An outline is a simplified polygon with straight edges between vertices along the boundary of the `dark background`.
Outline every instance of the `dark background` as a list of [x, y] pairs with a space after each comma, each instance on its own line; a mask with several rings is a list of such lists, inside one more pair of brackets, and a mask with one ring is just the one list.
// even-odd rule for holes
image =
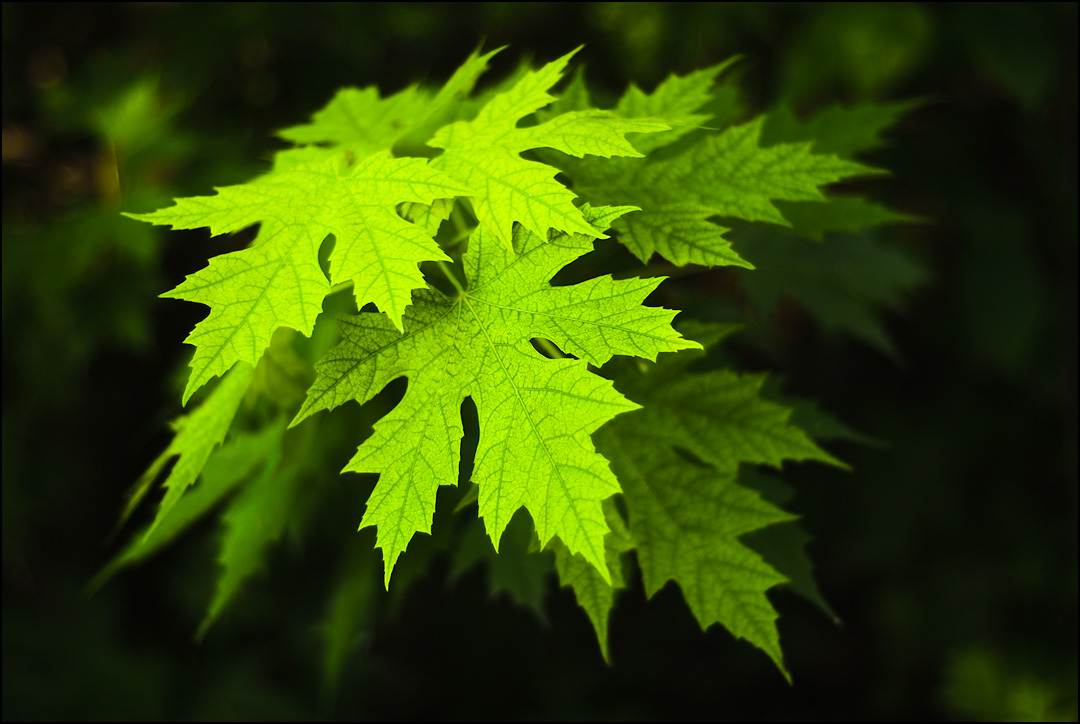
[[[630, 4], [352, 5], [14, 4], [3, 5], [3, 710], [5, 719], [584, 718], [653, 719], [1074, 718], [1077, 704], [1077, 342], [1076, 5], [803, 4], [789, 5]], [[492, 75], [509, 72], [524, 55], [548, 61], [582, 44], [589, 82], [615, 96], [632, 80], [648, 90], [661, 79], [745, 53], [740, 84], [752, 109], [785, 101], [803, 113], [838, 102], [922, 98], [870, 160], [895, 172], [867, 190], [898, 210], [932, 220], [887, 231], [925, 270], [926, 282], [880, 313], [895, 350], [889, 356], [791, 306], [760, 330], [770, 340], [747, 357], [784, 374], [790, 390], [810, 397], [883, 445], [837, 444], [830, 449], [853, 465], [854, 475], [810, 466], [790, 468], [822, 590], [843, 625], [789, 592], [773, 594], [793, 686], [788, 687], [765, 656], [716, 626], [702, 634], [673, 586], [646, 603], [638, 580], [616, 606], [611, 629], [612, 668], [604, 666], [588, 622], [569, 594], [551, 584], [546, 619], [487, 591], [482, 570], [451, 581], [439, 557], [406, 593], [381, 602], [331, 696], [322, 685], [320, 638], [329, 574], [319, 541], [286, 540], [204, 642], [192, 640], [212, 588], [215, 524], [203, 524], [163, 554], [87, 596], [85, 586], [117, 548], [107, 544], [127, 489], [167, 444], [186, 358], [182, 339], [205, 310], [156, 297], [233, 242], [167, 233], [117, 216], [251, 177], [276, 147], [272, 131], [304, 121], [342, 86], [377, 85], [388, 93], [416, 81], [441, 82], [479, 44], [512, 47], [495, 59]], [[347, 526], [331, 539], [371, 545]]]

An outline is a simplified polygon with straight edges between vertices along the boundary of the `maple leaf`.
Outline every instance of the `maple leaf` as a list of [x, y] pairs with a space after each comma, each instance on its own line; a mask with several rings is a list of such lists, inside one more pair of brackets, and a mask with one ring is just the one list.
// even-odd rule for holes
[[415, 84], [387, 98], [381, 98], [377, 87], [340, 89], [325, 107], [313, 115], [311, 123], [283, 129], [276, 135], [298, 144], [328, 144], [331, 150], [340, 145], [361, 157], [392, 147], [415, 125], [417, 118], [425, 115], [431, 102], [430, 96]]
[[631, 137], [636, 148], [646, 154], [671, 144], [695, 130], [705, 127], [714, 114], [700, 112], [717, 97], [713, 88], [717, 77], [741, 59], [741, 56], [735, 56], [722, 63], [681, 76], [672, 75], [664, 81], [651, 93], [645, 93], [632, 83], [614, 108], [615, 113], [626, 118], [661, 117], [673, 127], [670, 131]]
[[[256, 243], [249, 248], [215, 257], [206, 267], [163, 296], [204, 303], [212, 310], [184, 341], [197, 346], [183, 402], [210, 379], [227, 371], [237, 360], [256, 364], [277, 328], [285, 325], [310, 336], [324, 299], [333, 284], [351, 280], [358, 306], [373, 302], [399, 327], [412, 290], [425, 285], [417, 263], [427, 260], [448, 260], [431, 236], [396, 213], [396, 205], [407, 202], [427, 203], [469, 192], [468, 188], [417, 159], [396, 159], [379, 152], [344, 170], [335, 159], [274, 173], [247, 184], [220, 188], [215, 196], [178, 199], [173, 207], [130, 217], [183, 230], [209, 226], [214, 236], [262, 223]], [[318, 249], [329, 233], [337, 239], [330, 260], [329, 280], [319, 265]]]
[[767, 589], [788, 580], [738, 539], [741, 535], [793, 517], [736, 483], [735, 471], [720, 471], [688, 463], [671, 448], [650, 446], [648, 436], [641, 431], [609, 430], [597, 439], [598, 448], [610, 459], [622, 486], [630, 517], [629, 528], [643, 576], [646, 592], [651, 597], [670, 580], [677, 581], [689, 606], [703, 629], [719, 622], [735, 636], [745, 638], [764, 650], [781, 667], [782, 657], [774, 622], [777, 615], [765, 595]]
[[[851, 176], [878, 173], [876, 169], [836, 156], [812, 151], [810, 142], [784, 143], [765, 148], [762, 143], [763, 118], [689, 139], [687, 135], [709, 121], [712, 114], [701, 111], [719, 102], [725, 122], [734, 112], [734, 99], [710, 90], [715, 78], [739, 58], [734, 58], [719, 65], [681, 77], [671, 76], [648, 95], [631, 84], [613, 111], [624, 117], [659, 116], [669, 123], [671, 130], [632, 139], [638, 148], [646, 151], [649, 157], [602, 160], [559, 158], [554, 154], [546, 155], [573, 179], [573, 189], [592, 204], [631, 203], [640, 206], [643, 212], [615, 223], [621, 242], [644, 262], [658, 252], [674, 264], [733, 265], [753, 268], [730, 247], [724, 235], [728, 230], [710, 221], [710, 217], [723, 216], [790, 226], [776, 202], [826, 200], [818, 187]], [[570, 107], [588, 105], [588, 94], [578, 90]], [[665, 152], [680, 140], [684, 143], [677, 154]]]
[[[838, 625], [840, 620], [821, 593], [814, 577], [812, 562], [805, 548], [812, 538], [796, 518], [777, 523], [743, 534], [739, 540], [757, 553], [786, 580], [782, 585], [799, 594], [816, 605]], [[794, 496], [794, 489], [777, 475], [770, 474], [758, 468], [742, 467], [739, 472], [737, 482], [740, 487], [756, 491], [767, 501], [779, 507], [788, 503]]]
[[617, 198], [642, 207], [643, 213], [615, 224], [621, 242], [644, 262], [658, 252], [674, 264], [732, 265], [750, 267], [732, 249], [723, 234], [728, 230], [709, 221], [709, 217], [722, 216], [790, 225], [773, 202], [777, 200], [825, 200], [818, 186], [851, 176], [875, 172], [868, 167], [830, 155], [812, 154], [809, 143], [781, 144], [762, 149], [759, 142], [762, 124], [761, 118], [704, 138], [686, 152], [665, 160], [579, 165], [571, 170], [578, 193], [592, 203], [608, 203], [607, 199]]
[[[756, 273], [737, 272], [747, 296], [761, 318], [767, 318], [782, 298], [792, 299], [819, 318], [826, 329], [851, 333], [896, 360], [898, 355], [878, 316], [882, 307], [898, 307], [905, 296], [922, 282], [927, 274], [918, 261], [874, 234], [873, 227], [896, 222], [920, 222], [920, 218], [893, 211], [859, 196], [829, 196], [825, 202], [779, 201], [775, 203], [791, 227], [734, 224], [731, 234], [744, 258], [762, 270]], [[799, 122], [784, 106], [764, 115], [761, 142], [774, 148], [787, 143], [811, 143], [814, 151], [833, 153], [846, 160], [882, 145], [881, 132], [918, 103], [910, 101], [890, 104], [830, 108]], [[805, 245], [797, 236], [817, 242]]]
[[[594, 109], [580, 73], [558, 100], [551, 94], [574, 52], [533, 71], [526, 68], [474, 100], [466, 98], [495, 52], [473, 54], [438, 92], [415, 86], [385, 98], [375, 88], [342, 90], [309, 123], [280, 131], [283, 138], [303, 145], [277, 154], [269, 174], [135, 218], [176, 228], [209, 227], [214, 235], [261, 225], [250, 248], [220, 256], [164, 296], [205, 303], [211, 311], [186, 340], [197, 346], [183, 403], [208, 380], [225, 375], [197, 409], [177, 423], [176, 438], [139, 483], [135, 503], [174, 456], [178, 456], [154, 524], [105, 569], [102, 577], [155, 551], [225, 498], [217, 588], [199, 632], [205, 631], [259, 566], [266, 550], [297, 517], [303, 457], [285, 436], [323, 438], [324, 427], [286, 432], [280, 411], [297, 409], [290, 426], [350, 401], [368, 403], [396, 380], [408, 381], [403, 399], [379, 421], [343, 471], [379, 474], [359, 527], [375, 527], [385, 586], [416, 533], [431, 533], [438, 488], [473, 481], [462, 501], [479, 507], [454, 569], [491, 560], [491, 584], [537, 609], [552, 567], [586, 610], [607, 659], [608, 621], [629, 552], [635, 551], [648, 596], [674, 580], [703, 629], [717, 622], [760, 647], [783, 669], [769, 588], [786, 583], [827, 608], [813, 582], [802, 529], [779, 506], [791, 492], [756, 468], [807, 459], [841, 466], [806, 433], [853, 435], [833, 420], [795, 403], [775, 402], [762, 376], [699, 368], [701, 346], [671, 328], [672, 311], [642, 305], [663, 279], [601, 277], [559, 287], [558, 275], [610, 230], [643, 262], [658, 252], [676, 264], [766, 266], [781, 272], [745, 286], [751, 299], [778, 295], [774, 283], [802, 252], [755, 241], [760, 233], [825, 239], [803, 269], [819, 280], [831, 278], [811, 261], [832, 259], [829, 232], [858, 229], [900, 216], [856, 198], [827, 198], [818, 187], [851, 176], [877, 172], [851, 157], [873, 145], [896, 109], [832, 110], [801, 124], [782, 110], [738, 126], [739, 100], [731, 86], [714, 88], [716, 77], [736, 60], [664, 82], [649, 94], [631, 85], [612, 111]], [[351, 556], [328, 619], [327, 673], [337, 678], [370, 592], [354, 573], [376, 565], [371, 555]], [[293, 329], [310, 337], [332, 286], [348, 283], [357, 304], [379, 308], [339, 319], [341, 343], [327, 352], [334, 331], [324, 324], [299, 356], [292, 347]], [[279, 414], [233, 420], [245, 393]], [[731, 328], [705, 327], [687, 336], [712, 344]], [[737, 255], [715, 217], [726, 217], [740, 246]], [[478, 228], [454, 205], [457, 197], [468, 197]], [[595, 276], [595, 256], [565, 274]], [[398, 591], [416, 560], [417, 550], [398, 569]], [[327, 271], [318, 259], [327, 238], [334, 237]], [[463, 434], [475, 406], [478, 436]], [[555, 179], [560, 169], [574, 182], [570, 189]], [[259, 433], [232, 432], [254, 423]]]
[[558, 169], [520, 157], [520, 153], [529, 149], [552, 148], [577, 157], [591, 155], [604, 157], [623, 156], [638, 157], [642, 155], [624, 137], [628, 132], [644, 133], [667, 130], [669, 124], [653, 119], [626, 119], [604, 111], [586, 110], [561, 114], [534, 126], [519, 128], [517, 122], [555, 101], [548, 91], [560, 78], [575, 50], [538, 70], [525, 73], [509, 90], [498, 94], [485, 104], [474, 120], [456, 122], [440, 129], [427, 145], [446, 150], [434, 164], [477, 192], [472, 197], [477, 217], [499, 240], [510, 247], [514, 221], [543, 238], [550, 229], [600, 238], [604, 236], [582, 218], [582, 212], [573, 204], [576, 195], [554, 179]]
[[[597, 449], [609, 459], [622, 488], [628, 515], [628, 543], [613, 535], [612, 552], [635, 548], [648, 595], [653, 595], [670, 580], [676, 581], [703, 629], [717, 622], [763, 649], [783, 669], [775, 622], [776, 615], [764, 591], [787, 580], [738, 538], [743, 535], [794, 517], [736, 483], [741, 464], [765, 464], [778, 467], [786, 460], [816, 460], [840, 465], [788, 420], [792, 411], [759, 397], [762, 375], [738, 375], [727, 370], [688, 374], [689, 368], [702, 354], [686, 351], [665, 356], [643, 373], [625, 364], [612, 366], [617, 389], [644, 407], [613, 419], [593, 436]], [[603, 649], [606, 645], [606, 620], [616, 584], [559, 571], [564, 583], [571, 585], [594, 624]]]
[[487, 68], [487, 62], [503, 48], [481, 55], [475, 51], [436, 94], [417, 86], [411, 86], [387, 98], [382, 98], [377, 88], [342, 88], [326, 106], [314, 114], [310, 123], [284, 129], [277, 134], [282, 138], [300, 144], [321, 144], [282, 152], [275, 157], [275, 168], [295, 165], [299, 162], [327, 158], [346, 150], [359, 159], [381, 150], [392, 148], [407, 136], [439, 120], [445, 113], [458, 113], [464, 99]]
[[[587, 235], [562, 234], [540, 237], [518, 226], [513, 250], [503, 247], [484, 226], [476, 231], [463, 258], [467, 287], [452, 298], [435, 291], [416, 291], [400, 335], [383, 315], [365, 314], [342, 320], [343, 341], [316, 366], [318, 376], [293, 423], [351, 400], [366, 402], [397, 377], [406, 376], [410, 382], [402, 402], [376, 425], [374, 433], [344, 470], [381, 473], [360, 526], [378, 526], [378, 546], [383, 549], [387, 585], [395, 562], [416, 532], [430, 532], [437, 487], [457, 480], [462, 429], [460, 406], [467, 395], [476, 405], [480, 430], [473, 477], [479, 488], [479, 513], [497, 551], [502, 533], [516, 511], [524, 505], [532, 517], [542, 546], [557, 535], [571, 552], [579, 553], [610, 582], [603, 544], [608, 527], [600, 502], [620, 490], [604, 458], [596, 453], [588, 436], [607, 420], [636, 406], [615, 392], [609, 382], [589, 372], [586, 364], [601, 365], [617, 354], [654, 358], [660, 352], [698, 346], [680, 337], [669, 325], [673, 312], [640, 305], [661, 279], [615, 281], [607, 277], [560, 288], [548, 282], [562, 267], [591, 248], [591, 240], [628, 209], [583, 209], [584, 217], [597, 227]], [[545, 338], [579, 359], [547, 359], [532, 348], [531, 338]]]
[[[812, 539], [798, 520], [790, 520], [749, 532], [741, 537], [741, 541], [760, 554], [767, 562], [788, 580], [784, 585], [814, 603], [837, 623], [841, 622], [820, 591], [814, 578], [812, 563], [805, 546]], [[789, 396], [780, 392], [779, 376], [769, 376], [760, 389], [761, 396], [792, 410], [788, 423], [801, 429], [816, 442], [843, 440], [864, 445], [881, 447], [882, 442], [855, 430], [823, 410], [812, 400]], [[795, 490], [778, 475], [760, 467], [741, 466], [736, 480], [740, 486], [759, 492], [766, 501], [778, 506], [786, 506], [795, 496]], [[696, 332], [689, 335], [707, 344]]]
[[[852, 161], [857, 154], [880, 147], [882, 143], [880, 136], [885, 129], [895, 124], [899, 117], [918, 105], [920, 101], [903, 101], [889, 104], [865, 104], [849, 108], [837, 107], [828, 108], [803, 121], [797, 120], [788, 107], [782, 106], [764, 115], [761, 142], [765, 146], [785, 143], [810, 142], [814, 153], [831, 154]], [[896, 212], [859, 196], [830, 196], [825, 203], [790, 200], [779, 201], [777, 205], [793, 230], [801, 236], [820, 242], [827, 232], [853, 232], [889, 223], [922, 221], [918, 217]]]
[[788, 106], [780, 106], [765, 115], [761, 142], [766, 146], [788, 142], [810, 142], [815, 153], [832, 154], [851, 159], [856, 154], [882, 146], [881, 134], [896, 123], [897, 119], [923, 102], [919, 100], [905, 100], [886, 104], [867, 103], [850, 107], [834, 106], [818, 112], [803, 121], [798, 120]]

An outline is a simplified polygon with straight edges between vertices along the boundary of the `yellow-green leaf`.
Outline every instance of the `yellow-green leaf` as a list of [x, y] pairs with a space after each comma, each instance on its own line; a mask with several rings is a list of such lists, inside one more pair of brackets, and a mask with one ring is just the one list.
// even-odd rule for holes
[[[430, 532], [437, 486], [456, 483], [462, 431], [460, 406], [467, 395], [477, 406], [480, 429], [473, 479], [479, 487], [479, 510], [495, 548], [514, 513], [523, 506], [531, 514], [542, 545], [557, 535], [572, 553], [579, 553], [610, 581], [603, 544], [608, 528], [600, 503], [620, 490], [605, 460], [595, 452], [588, 436], [616, 414], [635, 408], [603, 379], [588, 370], [587, 363], [602, 364], [618, 353], [654, 358], [658, 353], [697, 345], [681, 338], [670, 326], [672, 312], [640, 304], [661, 279], [615, 281], [608, 277], [555, 288], [548, 281], [559, 269], [591, 247], [592, 236], [555, 234], [549, 240], [521, 230], [514, 236], [515, 250], [507, 249], [482, 228], [471, 239], [464, 259], [468, 289], [451, 299], [433, 290], [417, 292], [405, 317], [404, 334], [399, 334], [382, 315], [364, 314], [342, 321], [343, 342], [317, 365], [318, 376], [294, 424], [319, 410], [332, 408], [351, 400], [366, 402], [397, 377], [406, 376], [410, 384], [402, 401], [376, 425], [374, 434], [360, 449], [345, 470], [381, 473], [361, 524], [378, 526], [378, 545], [383, 549], [387, 584], [396, 560], [416, 532]], [[546, 359], [529, 343], [534, 337], [549, 340], [577, 358]], [[602, 231], [621, 210], [585, 210]]]
[[[381, 151], [344, 170], [335, 159], [265, 176], [251, 183], [219, 189], [216, 196], [178, 199], [175, 206], [133, 218], [177, 228], [210, 227], [215, 236], [261, 223], [260, 233], [253, 247], [215, 257], [206, 268], [193, 274], [165, 296], [208, 304], [211, 314], [196, 326], [186, 341], [196, 347], [184, 400], [208, 380], [227, 371], [237, 360], [256, 364], [276, 328], [286, 326], [310, 336], [324, 299], [332, 284], [351, 281], [358, 306], [372, 302], [399, 327], [412, 290], [425, 286], [417, 264], [422, 261], [448, 259], [428, 233], [399, 216], [395, 208], [406, 201], [425, 204], [469, 192], [468, 188], [417, 159], [394, 159]], [[328, 280], [318, 263], [319, 246], [330, 233], [335, 237]]]
[[552, 148], [574, 156], [592, 155], [605, 157], [642, 155], [624, 139], [627, 132], [645, 133], [669, 129], [664, 122], [648, 119], [626, 119], [602, 111], [578, 111], [560, 115], [538, 125], [519, 128], [518, 121], [555, 101], [548, 91], [561, 77], [573, 52], [537, 70], [525, 73], [512, 88], [493, 97], [472, 121], [459, 121], [442, 128], [428, 144], [445, 151], [436, 161], [437, 166], [475, 191], [471, 197], [480, 223], [509, 248], [515, 221], [542, 238], [551, 229], [598, 238], [604, 236], [582, 218], [582, 213], [574, 204], [575, 195], [554, 178], [558, 171], [549, 165], [523, 159], [519, 154], [530, 149]]

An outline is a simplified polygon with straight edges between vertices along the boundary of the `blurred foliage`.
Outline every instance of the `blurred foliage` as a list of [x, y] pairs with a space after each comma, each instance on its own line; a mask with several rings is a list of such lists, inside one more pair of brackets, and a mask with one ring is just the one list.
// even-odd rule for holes
[[[1076, 5], [535, 3], [469, 5], [11, 4], [3, 5], [3, 429], [4, 719], [585, 718], [1076, 718], [1077, 616], [1077, 340]], [[715, 319], [751, 322], [726, 351], [751, 367], [782, 369], [788, 390], [814, 400], [884, 446], [834, 443], [855, 474], [793, 469], [794, 507], [811, 533], [818, 587], [842, 625], [786, 593], [775, 597], [794, 687], [788, 688], [751, 649], [715, 629], [702, 636], [673, 591], [628, 600], [617, 607], [610, 632], [612, 668], [605, 668], [581, 610], [549, 581], [544, 624], [535, 617], [536, 582], [519, 570], [451, 569], [441, 551], [446, 535], [420, 540], [395, 576], [413, 580], [405, 594], [339, 585], [327, 603], [327, 577], [362, 582], [352, 571], [378, 568], [367, 531], [341, 544], [372, 484], [364, 475], [305, 481], [329, 491], [302, 540], [286, 525], [262, 575], [255, 575], [200, 644], [191, 641], [214, 591], [213, 553], [223, 532], [204, 524], [145, 568], [133, 568], [88, 598], [83, 589], [109, 558], [108, 540], [128, 488], [167, 445], [184, 363], [178, 343], [200, 313], [155, 297], [231, 243], [195, 232], [168, 237], [118, 215], [251, 177], [274, 146], [272, 132], [304, 121], [344, 86], [377, 85], [394, 92], [417, 80], [437, 82], [480, 43], [549, 59], [583, 43], [589, 81], [617, 96], [631, 79], [647, 90], [670, 72], [686, 73], [742, 52], [737, 117], [776, 107], [774, 122], [787, 131], [834, 112], [919, 99], [873, 150], [845, 149], [863, 162], [892, 169], [893, 177], [859, 182], [872, 199], [906, 218], [932, 220], [859, 231], [787, 214], [794, 229], [736, 229], [731, 239], [748, 260], [774, 258], [775, 234], [805, 236], [776, 278], [725, 270], [702, 271], [662, 288], [666, 303]], [[357, 431], [367, 429], [403, 390], [391, 390], [308, 444], [335, 470], [343, 466]], [[450, 500], [441, 502], [434, 529], [459, 536]], [[518, 58], [506, 52], [491, 77], [513, 72]], [[294, 381], [268, 373], [263, 383], [287, 393]], [[490, 600], [485, 575], [506, 592]]]
[[1074, 693], [1077, 669], [1041, 673], [1031, 670], [1029, 665], [1015, 660], [1007, 660], [995, 652], [974, 648], [955, 652], [948, 666], [948, 679], [943, 692], [949, 711], [958, 718], [971, 721], [1077, 721], [1077, 701]]

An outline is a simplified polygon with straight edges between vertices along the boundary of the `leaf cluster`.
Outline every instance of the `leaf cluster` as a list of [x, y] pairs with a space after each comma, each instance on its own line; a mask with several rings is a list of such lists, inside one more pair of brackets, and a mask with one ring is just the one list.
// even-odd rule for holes
[[[215, 236], [259, 225], [250, 247], [218, 256], [164, 296], [204, 304], [211, 310], [185, 340], [196, 348], [173, 441], [138, 484], [125, 518], [174, 459], [154, 520], [101, 575], [144, 558], [216, 506], [224, 506], [220, 581], [202, 628], [213, 622], [283, 533], [311, 525], [324, 440], [334, 440], [344, 404], [379, 405], [397, 380], [407, 380], [404, 395], [372, 428], [342, 472], [379, 474], [359, 526], [375, 528], [386, 588], [418, 533], [432, 534], [438, 491], [457, 485], [457, 512], [477, 512], [454, 551], [456, 571], [492, 559], [492, 586], [535, 606], [550, 570], [572, 590], [593, 623], [606, 658], [609, 614], [636, 561], [649, 596], [674, 580], [703, 629], [717, 623], [764, 650], [784, 670], [769, 589], [786, 583], [821, 604], [792, 515], [777, 504], [789, 495], [779, 479], [760, 470], [810, 460], [843, 467], [808, 433], [841, 428], [820, 412], [767, 392], [767, 377], [717, 365], [707, 353], [738, 328], [687, 318], [672, 326], [677, 310], [653, 306], [673, 268], [684, 274], [719, 266], [738, 267], [752, 278], [765, 252], [746, 254], [732, 244], [732, 228], [754, 229], [798, 252], [831, 232], [861, 229], [902, 218], [856, 197], [830, 196], [823, 185], [882, 172], [854, 159], [904, 107], [836, 109], [803, 124], [783, 109], [743, 122], [730, 87], [718, 82], [734, 61], [665, 81], [649, 94], [632, 85], [612, 109], [595, 108], [581, 73], [556, 92], [576, 51], [478, 94], [473, 91], [495, 51], [471, 56], [438, 91], [413, 86], [386, 98], [373, 88], [342, 90], [308, 123], [279, 132], [296, 146], [280, 152], [262, 177], [132, 218], [177, 229], [209, 228]], [[340, 640], [358, 617], [339, 602], [368, 600], [356, 578], [372, 568], [360, 566], [333, 597], [327, 661], [341, 661]], [[637, 260], [617, 277], [591, 258], [599, 239], [620, 244]], [[476, 435], [466, 434], [469, 410], [475, 410]]]

